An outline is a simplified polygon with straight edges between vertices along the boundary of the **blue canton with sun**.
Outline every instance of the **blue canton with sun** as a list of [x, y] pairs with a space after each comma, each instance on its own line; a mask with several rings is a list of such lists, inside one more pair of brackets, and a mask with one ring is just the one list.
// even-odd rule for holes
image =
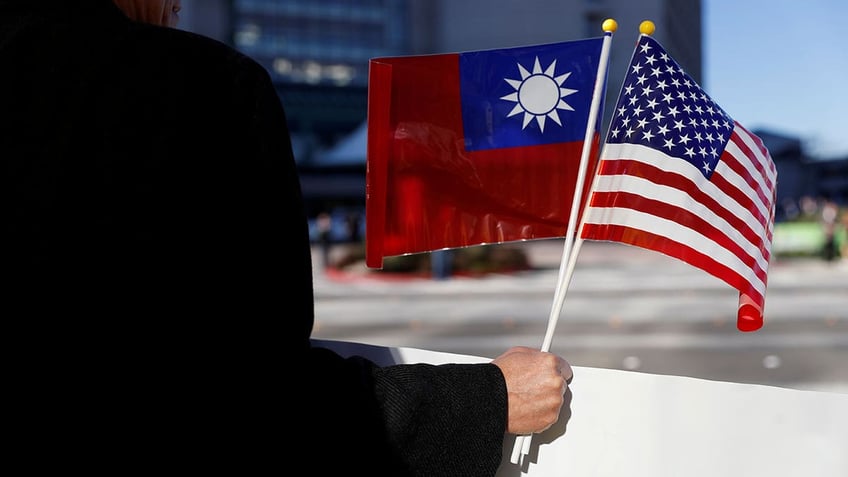
[[[551, 144], [584, 140], [602, 46], [603, 38], [567, 42], [461, 53], [459, 57], [460, 89], [465, 145], [467, 151]], [[596, 129], [600, 127], [602, 105], [599, 111]]]

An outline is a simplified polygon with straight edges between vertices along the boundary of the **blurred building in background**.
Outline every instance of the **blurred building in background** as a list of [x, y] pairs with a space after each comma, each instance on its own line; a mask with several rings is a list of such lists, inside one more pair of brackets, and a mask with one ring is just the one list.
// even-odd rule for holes
[[[368, 64], [372, 57], [455, 52], [574, 40], [602, 35], [601, 24], [605, 18], [614, 18], [620, 25], [613, 39], [610, 57], [604, 129], [611, 115], [643, 19], [656, 23], [654, 36], [695, 80], [709, 91], [702, 78], [702, 1], [691, 0], [461, 0], [184, 0], [181, 28], [217, 38], [256, 59], [270, 72], [285, 106], [310, 216], [336, 208], [355, 209], [365, 206], [365, 162]], [[802, 195], [824, 195], [845, 202], [848, 190], [844, 161], [828, 161], [826, 166], [805, 156], [799, 140], [759, 131], [779, 165], [779, 201], [799, 199]]]

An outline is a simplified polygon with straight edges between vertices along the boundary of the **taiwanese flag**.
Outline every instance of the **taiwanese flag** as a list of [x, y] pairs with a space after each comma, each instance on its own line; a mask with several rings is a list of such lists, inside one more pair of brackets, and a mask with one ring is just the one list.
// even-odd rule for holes
[[[366, 264], [372, 268], [381, 268], [384, 257], [476, 245], [565, 236], [586, 133], [603, 38], [548, 44], [451, 54], [379, 58], [370, 60], [366, 197]], [[592, 150], [587, 170], [594, 171], [599, 143], [600, 113], [591, 141]], [[582, 192], [585, 199], [591, 180], [587, 180]]]

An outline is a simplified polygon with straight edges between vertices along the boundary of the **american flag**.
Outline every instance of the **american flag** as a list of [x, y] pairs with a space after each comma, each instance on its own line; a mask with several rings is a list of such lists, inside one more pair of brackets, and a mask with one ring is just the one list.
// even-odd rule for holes
[[760, 139], [735, 121], [717, 105], [662, 47], [655, 39], [641, 34], [624, 81], [603, 149], [590, 201], [584, 214], [581, 239], [621, 242], [662, 253], [686, 262], [722, 280], [740, 292], [737, 326], [740, 331], [753, 331], [761, 328], [774, 222], [776, 169], [768, 151]]

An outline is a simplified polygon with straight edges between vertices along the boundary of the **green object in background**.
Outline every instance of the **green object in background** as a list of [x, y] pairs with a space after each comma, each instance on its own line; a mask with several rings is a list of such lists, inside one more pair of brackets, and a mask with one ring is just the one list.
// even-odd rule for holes
[[802, 255], [815, 254], [821, 251], [824, 243], [824, 236], [822, 228], [820, 224], [816, 222], [787, 222], [776, 224], [775, 227], [772, 248], [773, 254], [780, 255]]
[[[806, 255], [813, 256], [822, 254], [825, 239], [821, 223], [809, 221], [801, 222], [787, 222], [776, 224], [775, 227], [772, 248], [772, 253], [776, 255]], [[845, 230], [838, 229], [835, 238], [838, 251], [847, 238]]]

